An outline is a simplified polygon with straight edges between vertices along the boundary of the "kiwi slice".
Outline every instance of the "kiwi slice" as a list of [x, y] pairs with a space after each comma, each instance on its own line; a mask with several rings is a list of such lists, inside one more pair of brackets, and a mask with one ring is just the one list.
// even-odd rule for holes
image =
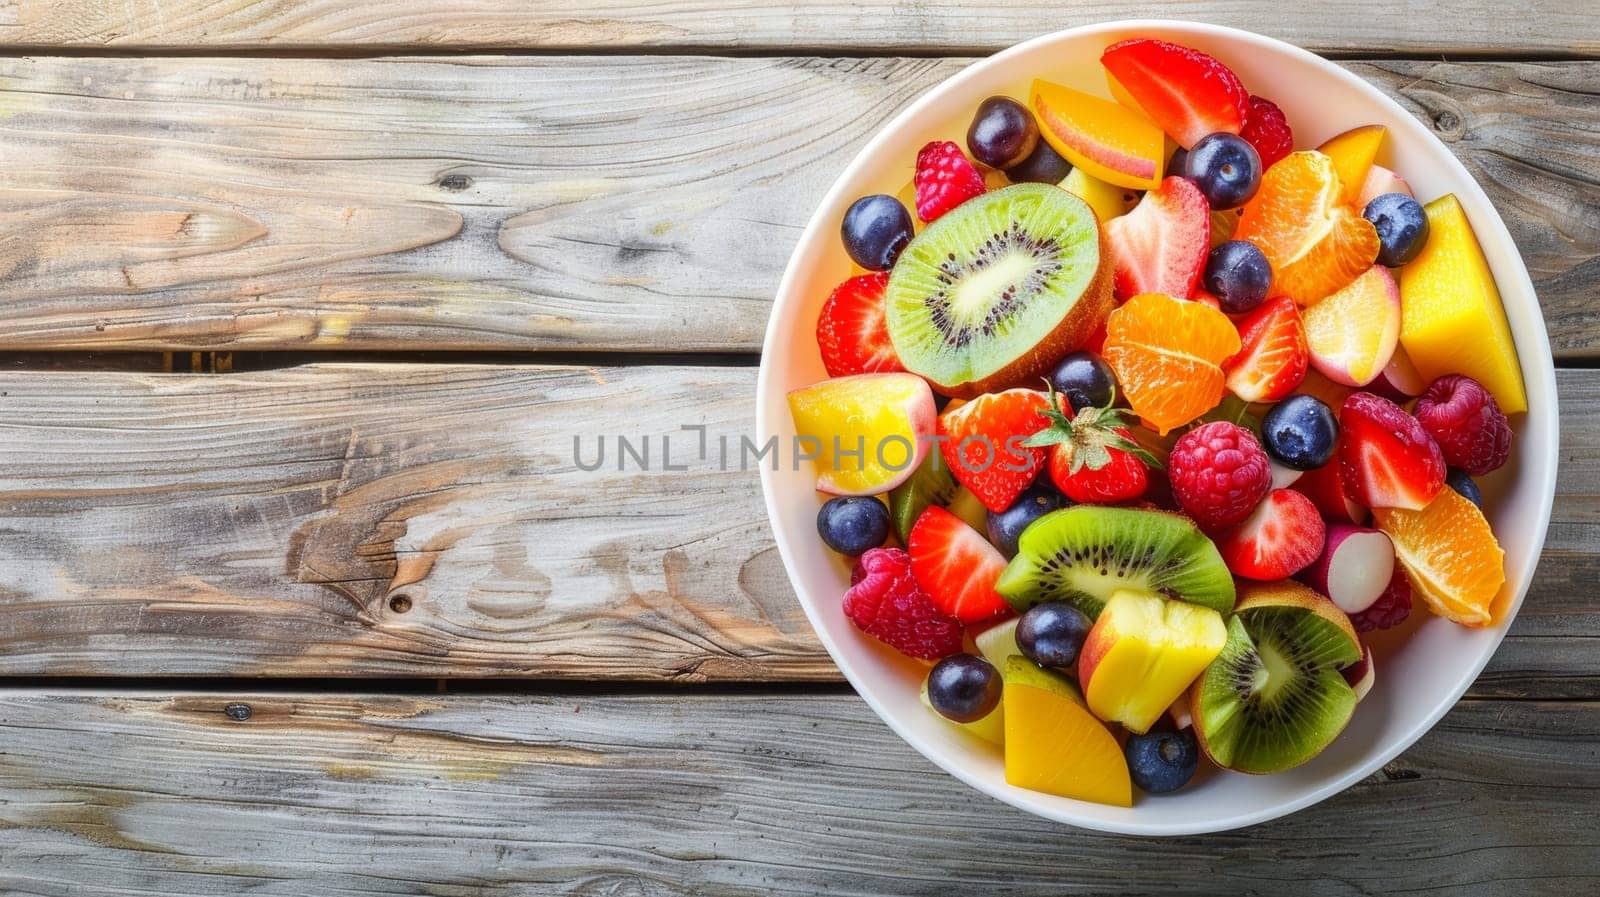
[[1298, 766], [1320, 753], [1346, 726], [1357, 702], [1356, 694], [1339, 671], [1362, 657], [1358, 639], [1346, 616], [1330, 600], [1296, 583], [1282, 582], [1245, 587], [1237, 612], [1228, 623], [1228, 639], [1223, 650], [1190, 689], [1190, 700], [1195, 730], [1202, 748], [1219, 766], [1253, 774], [1273, 773]]
[[917, 519], [927, 507], [934, 505], [945, 507], [976, 529], [983, 530], [986, 524], [985, 509], [975, 495], [958, 483], [940, 452], [936, 450], [930, 452], [921, 464], [905, 482], [891, 490], [888, 497], [893, 526], [902, 545], [907, 544], [910, 531]]
[[893, 267], [885, 297], [888, 332], [901, 363], [948, 395], [967, 397], [1004, 388], [1040, 375], [1067, 353], [1082, 346], [1111, 310], [1110, 274], [1095, 214], [1082, 199], [1051, 184], [1018, 184], [975, 197], [937, 219], [910, 242]]
[[1044, 515], [1022, 531], [1018, 552], [997, 581], [996, 588], [1019, 612], [1046, 601], [1068, 601], [1094, 620], [1115, 591], [1129, 589], [1205, 606], [1227, 615], [1233, 608], [1236, 595], [1233, 579], [1214, 544], [1185, 517], [1162, 511], [1079, 505]]

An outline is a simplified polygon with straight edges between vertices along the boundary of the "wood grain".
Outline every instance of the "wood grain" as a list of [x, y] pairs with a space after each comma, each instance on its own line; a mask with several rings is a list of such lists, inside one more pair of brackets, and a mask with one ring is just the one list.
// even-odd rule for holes
[[[796, 238], [829, 184], [858, 149], [895, 111], [966, 64], [960, 59], [688, 58], [624, 57], [335, 60], [0, 58], [0, 282], [7, 299], [0, 349], [429, 349], [757, 351], [769, 304]], [[1463, 158], [1503, 212], [1535, 275], [1558, 355], [1574, 360], [1600, 357], [1600, 324], [1590, 301], [1600, 281], [1600, 62], [1523, 64], [1389, 62], [1349, 64], [1428, 120]]]
[[[708, 4], [674, 0], [645, 4], [614, 0], [519, 2], [512, 0], [467, 0], [444, 4], [407, 0], [376, 5], [327, 0], [277, 0], [222, 4], [201, 0], [12, 0], [0, 9], [0, 41], [15, 48], [65, 47], [138, 49], [278, 49], [437, 50], [527, 48], [568, 50], [653, 48], [756, 51], [989, 52], [1049, 31], [1082, 24], [1151, 16], [1151, 7], [1122, 0], [1088, 0], [1067, 4], [996, 0], [978, 7], [955, 0], [844, 2], [837, 0], [795, 0], [782, 4]], [[1366, 0], [1344, 0], [1296, 6], [1253, 0], [1173, 0], [1160, 6], [1161, 17], [1199, 20], [1257, 30], [1318, 50], [1346, 53], [1600, 53], [1600, 35], [1582, 5], [1553, 0], [1531, 0], [1509, 18], [1504, 7], [1482, 0], [1398, 4]]]
[[0, 888], [19, 897], [278, 894], [603, 895], [1007, 895], [1294, 894], [1310, 897], [1432, 892], [1483, 897], [1582, 894], [1596, 887], [1599, 704], [1466, 701], [1389, 768], [1322, 804], [1271, 824], [1220, 835], [1152, 841], [1094, 834], [1037, 820], [973, 792], [911, 751], [854, 696], [709, 695], [691, 692], [630, 697], [573, 695], [400, 697], [118, 693], [0, 695]]
[[[755, 369], [645, 366], [613, 368], [327, 364], [270, 372], [203, 375], [0, 373], [0, 675], [518, 676], [667, 680], [781, 680], [837, 677], [797, 605], [773, 546], [755, 473], [739, 471], [738, 439], [751, 433]], [[1560, 376], [1565, 428], [1561, 483], [1545, 561], [1525, 608], [1475, 694], [1599, 697], [1600, 604], [1600, 371], [1570, 371]], [[648, 437], [650, 471], [618, 470], [617, 435], [638, 447]], [[597, 437], [608, 439], [605, 467], [588, 473], [574, 463], [574, 436], [586, 466], [595, 463]], [[708, 458], [701, 460], [688, 425], [706, 426]], [[663, 437], [673, 462], [688, 470], [663, 470]], [[724, 472], [719, 443], [731, 446]]]

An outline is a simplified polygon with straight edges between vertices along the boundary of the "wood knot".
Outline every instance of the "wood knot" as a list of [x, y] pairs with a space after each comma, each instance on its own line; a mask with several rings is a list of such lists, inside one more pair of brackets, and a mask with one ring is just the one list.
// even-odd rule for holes
[[404, 614], [408, 612], [412, 609], [413, 603], [411, 597], [403, 593], [397, 593], [389, 598], [388, 605], [391, 611], [398, 614]]
[[1462, 137], [1463, 125], [1460, 115], [1450, 110], [1446, 109], [1436, 112], [1432, 117], [1432, 122], [1435, 129], [1442, 137], [1452, 140]]
[[224, 707], [224, 712], [226, 716], [232, 720], [241, 722], [250, 719], [252, 715], [252, 709], [247, 703], [230, 703]]
[[472, 186], [474, 180], [469, 176], [462, 174], [448, 174], [440, 177], [436, 182], [437, 186], [447, 191], [458, 192], [465, 190]]

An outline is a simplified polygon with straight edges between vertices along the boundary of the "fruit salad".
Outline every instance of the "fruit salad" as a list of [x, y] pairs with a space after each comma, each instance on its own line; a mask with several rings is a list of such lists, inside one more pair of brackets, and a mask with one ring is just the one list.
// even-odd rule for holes
[[975, 108], [967, 134], [929, 141], [910, 161], [915, 175], [901, 192], [860, 197], [841, 220], [843, 248], [859, 269], [822, 302], [815, 337], [828, 378], [788, 394], [797, 434], [815, 441], [818, 538], [854, 566], [841, 610], [863, 635], [926, 665], [919, 693], [926, 710], [1003, 758], [1006, 780], [1021, 788], [1117, 806], [1187, 787], [1207, 767], [1267, 775], [1305, 764], [1340, 737], [1376, 678], [1373, 645], [1395, 652], [1426, 612], [1467, 628], [1501, 623], [1504, 562], [1477, 480], [1508, 464], [1515, 446], [1509, 418], [1527, 411], [1520, 366], [1493, 276], [1455, 196], [1418, 197], [1387, 161], [1384, 126], [1360, 126], [1310, 149], [1278, 106], [1209, 54], [1162, 40], [1136, 37], [1104, 48], [1105, 87], [1035, 80], [1025, 95], [989, 97]]

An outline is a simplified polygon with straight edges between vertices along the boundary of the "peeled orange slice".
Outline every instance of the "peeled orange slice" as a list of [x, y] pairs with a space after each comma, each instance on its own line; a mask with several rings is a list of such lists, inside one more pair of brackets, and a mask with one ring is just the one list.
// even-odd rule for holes
[[1350, 284], [1304, 311], [1302, 319], [1312, 363], [1321, 374], [1338, 383], [1354, 387], [1366, 386], [1378, 377], [1395, 353], [1401, 326], [1401, 293], [1387, 268], [1375, 265]]
[[1221, 364], [1241, 349], [1237, 331], [1224, 313], [1203, 303], [1177, 299], [1154, 292], [1132, 297], [1109, 316], [1103, 354], [1134, 412], [1162, 435], [1199, 417], [1220, 403], [1225, 386], [1225, 377]]
[[1466, 626], [1478, 627], [1493, 624], [1492, 604], [1504, 583], [1504, 554], [1479, 507], [1448, 487], [1421, 511], [1387, 508], [1374, 509], [1375, 524], [1393, 540], [1396, 556], [1406, 571], [1414, 589], [1434, 613]]
[[1310, 305], [1346, 286], [1375, 263], [1380, 246], [1375, 228], [1353, 208], [1340, 201], [1342, 189], [1332, 160], [1321, 152], [1303, 151], [1289, 154], [1268, 169], [1255, 196], [1246, 204], [1232, 238], [1249, 240], [1264, 252], [1274, 272], [1272, 294], [1288, 295], [1303, 306]]

